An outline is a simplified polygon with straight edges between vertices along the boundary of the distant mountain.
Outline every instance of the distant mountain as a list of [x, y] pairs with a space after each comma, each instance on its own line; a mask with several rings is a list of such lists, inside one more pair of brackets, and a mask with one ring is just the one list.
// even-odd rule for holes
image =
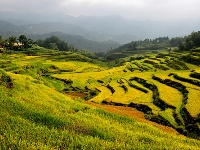
[[0, 30], [3, 31], [15, 31], [19, 29], [19, 27], [6, 21], [0, 20]]
[[89, 31], [88, 31], [79, 27], [78, 26], [66, 23], [53, 23], [55, 22], [47, 23], [30, 24], [26, 25], [15, 25], [10, 23], [6, 21], [0, 21], [0, 34], [3, 38], [7, 38], [11, 36], [19, 36], [22, 34], [24, 34], [31, 38], [35, 40], [42, 39], [44, 39], [53, 35], [57, 36], [66, 42], [72, 45], [77, 48], [81, 49], [85, 49], [97, 51], [105, 51], [109, 49], [117, 47], [121, 45], [117, 42], [112, 41], [112, 39], [108, 39], [104, 41], [87, 40], [92, 38], [93, 33], [96, 37], [99, 34], [93, 32]]
[[13, 31], [15, 35], [16, 34], [18, 33], [29, 34], [43, 34], [53, 32], [63, 32], [63, 33], [79, 35], [83, 36], [89, 39], [94, 37], [91, 36], [94, 35], [98, 34], [93, 32], [92, 32], [75, 25], [69, 23], [57, 22], [48, 22], [33, 24], [19, 25], [15, 25], [7, 21], [1, 20], [0, 23], [0, 33], [5, 32], [9, 32]]
[[101, 42], [89, 40], [79, 35], [75, 35], [58, 32], [53, 32], [51, 33], [44, 34], [42, 35], [36, 34], [28, 35], [28, 37], [34, 40], [37, 40], [42, 39], [42, 40], [51, 36], [54, 35], [58, 37], [62, 40], [74, 46], [75, 48], [89, 50], [93, 50], [99, 52], [106, 51], [113, 48], [113, 49], [119, 47], [120, 45], [119, 43], [112, 41], [99, 41]]
[[[122, 44], [135, 40], [139, 39], [139, 37], [135, 35], [136, 34], [130, 32], [130, 27], [127, 28], [126, 23], [127, 25], [127, 20], [126, 20], [119, 16], [93, 17], [79, 16], [81, 17], [74, 17], [66, 15], [54, 13], [50, 14], [25, 13], [13, 12], [15, 13], [9, 12], [0, 12], [0, 20], [5, 20], [16, 25], [23, 25], [26, 30], [26, 32], [36, 32], [40, 30], [43, 33], [49, 29], [54, 29], [50, 32], [53, 32], [57, 31], [72, 34], [80, 35], [88, 39], [97, 41], [101, 41], [112, 40], [118, 42]], [[65, 29], [63, 30], [64, 26], [70, 30]], [[31, 30], [31, 28], [37, 30]], [[47, 28], [42, 28], [45, 26]]]
[[[13, 35], [17, 36], [20, 34], [44, 34], [52, 32], [62, 32], [68, 34], [79, 35], [87, 39], [94, 41], [102, 42], [103, 41], [115, 41], [119, 43], [126, 43], [135, 39], [137, 39], [136, 36], [134, 36], [130, 34], [117, 34], [103, 33], [95, 31], [91, 31], [80, 27], [78, 25], [70, 24], [72, 23], [56, 22], [46, 22], [34, 24], [15, 25], [7, 21], [2, 20], [1, 22], [0, 20], [0, 34], [7, 38], [9, 36]], [[11, 20], [14, 22], [16, 22], [16, 20]]]
[[[89, 30], [89, 28], [83, 28], [77, 25], [71, 24], [72, 23], [54, 22], [46, 22], [44, 23], [33, 24], [23, 25], [22, 28], [23, 28], [25, 33], [34, 34], [43, 34], [53, 32], [61, 32], [69, 34], [78, 35], [82, 36], [90, 40], [99, 41], [115, 41], [120, 43], [124, 43], [129, 42], [133, 40], [136, 40], [137, 38], [136, 36], [129, 34], [127, 34], [117, 33], [117, 28], [116, 31], [112, 31], [112, 33], [108, 31], [109, 29], [106, 30], [106, 26], [102, 27], [102, 29], [105, 28], [105, 31], [103, 32], [97, 30]], [[110, 25], [110, 29], [112, 28]], [[92, 29], [92, 27], [90, 28]]]
[[6, 21], [0, 20], [0, 35], [4, 38], [9, 38], [7, 37], [14, 35], [12, 36], [17, 36], [21, 33], [22, 33], [23, 28], [19, 26], [13, 24]]
[[23, 27], [23, 31], [26, 31], [26, 33], [37, 34], [43, 34], [51, 32], [63, 32], [63, 33], [79, 35], [90, 40], [99, 41], [105, 41], [110, 40], [118, 42], [121, 44], [124, 44], [133, 41], [148, 38], [153, 38], [167, 36], [172, 37], [183, 36], [187, 35], [193, 31], [200, 31], [200, 22], [199, 20], [191, 22], [186, 21], [180, 21], [176, 20], [172, 22], [153, 20], [147, 20], [143, 21], [133, 20], [124, 19], [123, 17], [114, 15], [104, 16], [85, 16], [73, 17], [68, 15], [56, 13], [47, 14], [43, 13], [31, 13], [25, 12], [27, 13], [11, 12], [0, 12], [0, 20], [5, 20], [14, 24], [14, 25], [18, 25]]
[[57, 22], [43, 22], [45, 23], [32, 24], [24, 25], [22, 26], [24, 30], [25, 33], [32, 34], [43, 34], [53, 32], [61, 32], [69, 34], [80, 35], [81, 35], [87, 38], [90, 38], [92, 34], [92, 32], [75, 25], [69, 23]]

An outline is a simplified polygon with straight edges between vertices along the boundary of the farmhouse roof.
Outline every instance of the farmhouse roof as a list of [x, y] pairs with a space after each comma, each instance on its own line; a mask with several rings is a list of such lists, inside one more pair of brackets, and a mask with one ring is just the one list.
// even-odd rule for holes
[[24, 44], [20, 43], [14, 43], [13, 46], [22, 46]]

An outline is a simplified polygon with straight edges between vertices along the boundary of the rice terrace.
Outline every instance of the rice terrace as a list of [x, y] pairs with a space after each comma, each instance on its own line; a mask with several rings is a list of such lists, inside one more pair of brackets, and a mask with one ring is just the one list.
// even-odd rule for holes
[[[29, 40], [28, 44], [22, 42], [22, 45], [10, 45], [12, 37], [9, 44], [1, 38], [2, 51], [0, 54], [0, 122], [0, 149], [200, 149], [200, 60], [199, 47], [195, 46], [187, 50], [187, 39], [193, 40], [200, 37], [200, 32], [194, 32], [186, 37], [186, 42], [176, 47], [170, 46], [168, 37], [160, 38], [165, 40], [161, 42], [153, 42], [139, 41], [133, 42], [123, 45], [104, 54], [76, 49], [62, 41], [57, 37], [53, 36], [49, 38], [58, 41], [67, 48], [67, 51], [59, 51], [59, 44], [50, 42], [50, 47], [43, 46], [38, 41], [34, 43]], [[27, 40], [23, 34], [20, 38]]]

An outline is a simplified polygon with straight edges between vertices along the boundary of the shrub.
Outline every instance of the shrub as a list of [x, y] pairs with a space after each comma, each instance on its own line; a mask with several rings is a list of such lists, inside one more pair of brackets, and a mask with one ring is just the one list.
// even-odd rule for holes
[[191, 84], [193, 84], [199, 86], [200, 86], [200, 81], [186, 78], [180, 76], [176, 74], [175, 73], [173, 77], [178, 80], [185, 82], [187, 82]]
[[200, 73], [194, 72], [193, 71], [190, 75], [190, 77], [191, 77], [195, 78], [200, 79]]
[[108, 84], [108, 85], [105, 86], [110, 90], [112, 94], [116, 92], [115, 91], [113, 87]]

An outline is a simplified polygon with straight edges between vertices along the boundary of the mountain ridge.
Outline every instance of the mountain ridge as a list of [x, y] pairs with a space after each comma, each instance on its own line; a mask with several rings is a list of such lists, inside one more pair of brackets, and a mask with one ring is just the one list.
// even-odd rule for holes
[[80, 35], [68, 34], [60, 32], [53, 32], [44, 34], [40, 35], [38, 34], [32, 35], [28, 35], [28, 37], [34, 40], [40, 40], [38, 39], [44, 40], [44, 39], [49, 37], [53, 35], [58, 37], [62, 40], [68, 43], [74, 47], [79, 49], [92, 50], [98, 52], [103, 52], [107, 51], [107, 50], [112, 48], [116, 48], [120, 46], [120, 44], [114, 41], [97, 41], [89, 40]]
[[75, 17], [60, 13], [34, 13], [28, 12], [24, 13], [14, 12], [0, 12], [0, 20], [5, 20], [10, 21], [15, 24], [28, 24], [34, 24], [46, 22], [59, 22], [70, 23], [77, 26], [89, 31], [94, 32], [100, 35], [96, 37], [100, 40], [104, 40], [108, 37], [114, 37], [126, 34], [132, 35], [132, 39], [128, 38], [118, 39], [121, 44], [124, 44], [136, 40], [147, 38], [155, 38], [161, 36], [167, 36], [171, 37], [184, 36], [190, 33], [194, 30], [196, 31], [199, 30], [200, 20], [195, 20], [192, 22], [188, 22], [184, 20], [177, 19], [172, 22], [169, 22], [163, 19], [161, 20], [139, 20], [127, 19], [122, 17], [118, 15], [96, 16], [79, 16]]

